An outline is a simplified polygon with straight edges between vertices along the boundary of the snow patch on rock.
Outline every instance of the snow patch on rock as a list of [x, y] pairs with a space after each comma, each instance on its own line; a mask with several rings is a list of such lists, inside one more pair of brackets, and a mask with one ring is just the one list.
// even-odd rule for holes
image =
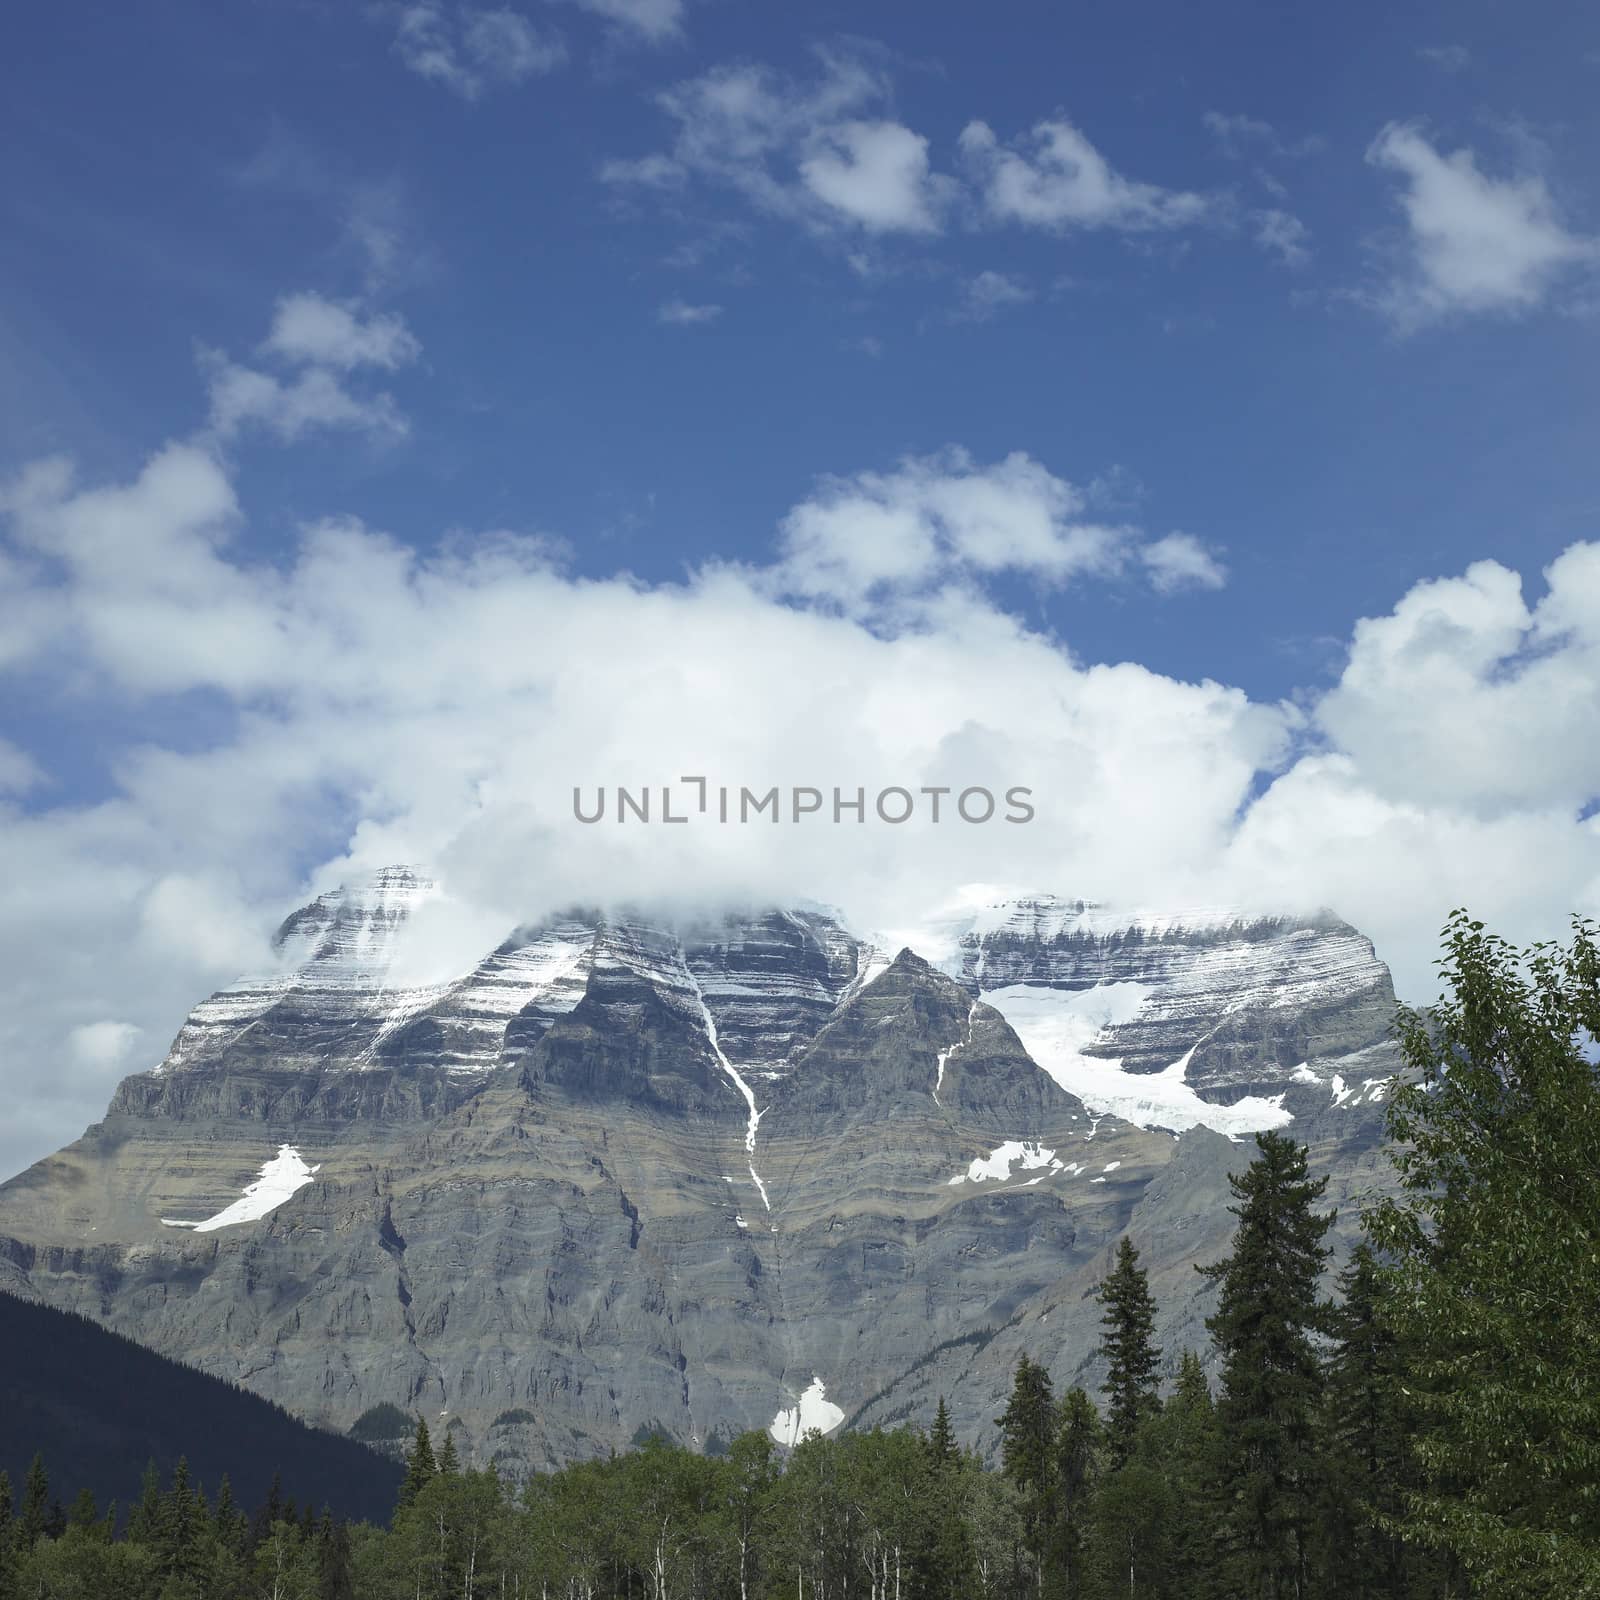
[[166, 1218], [161, 1219], [164, 1225], [185, 1228], [200, 1233], [259, 1219], [269, 1214], [299, 1189], [310, 1182], [321, 1166], [308, 1166], [294, 1147], [286, 1144], [280, 1146], [277, 1155], [262, 1166], [257, 1180], [245, 1188], [241, 1197], [223, 1210], [198, 1223]]
[[826, 1386], [820, 1378], [813, 1374], [812, 1384], [801, 1394], [796, 1407], [779, 1410], [769, 1427], [769, 1434], [779, 1444], [792, 1447], [800, 1442], [812, 1431], [827, 1434], [843, 1422], [845, 1414], [841, 1408], [826, 1399]]
[[1246, 1097], [1229, 1107], [1208, 1102], [1184, 1081], [1194, 1047], [1160, 1074], [1125, 1074], [1118, 1059], [1084, 1054], [1108, 1030], [1131, 1021], [1153, 992], [1150, 985], [1130, 981], [1099, 984], [1072, 991], [1020, 984], [985, 992], [984, 1000], [1004, 1015], [1029, 1054], [1061, 1087], [1082, 1100], [1091, 1112], [1114, 1115], [1139, 1127], [1182, 1131], [1201, 1124], [1224, 1134], [1252, 1133], [1286, 1125], [1293, 1117], [1281, 1104], [1282, 1097]]
[[1063, 1169], [1064, 1165], [1057, 1157], [1054, 1149], [1046, 1149], [1036, 1142], [1009, 1140], [996, 1147], [988, 1156], [975, 1158], [969, 1165], [967, 1171], [948, 1180], [948, 1186], [954, 1186], [969, 1182], [979, 1183], [991, 1179], [1004, 1182], [1011, 1177], [1014, 1164], [1021, 1171], [1033, 1171], [1043, 1168], [1048, 1170], [1040, 1176]]

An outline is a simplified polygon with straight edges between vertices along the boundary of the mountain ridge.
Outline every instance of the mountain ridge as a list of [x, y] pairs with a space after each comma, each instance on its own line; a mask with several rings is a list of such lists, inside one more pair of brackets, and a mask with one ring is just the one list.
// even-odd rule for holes
[[[284, 923], [285, 969], [203, 1000], [158, 1069], [124, 1079], [100, 1125], [0, 1189], [0, 1258], [26, 1287], [340, 1428], [374, 1403], [422, 1408], [459, 1435], [462, 1454], [519, 1472], [624, 1444], [643, 1425], [694, 1443], [794, 1416], [815, 1383], [842, 1414], [874, 1416], [872, 1397], [944, 1384], [963, 1438], [985, 1448], [1019, 1329], [1069, 1377], [1092, 1374], [1097, 1330], [1082, 1308], [1084, 1288], [1118, 1237], [1136, 1228], [1156, 1276], [1171, 1285], [1168, 1338], [1196, 1328], [1202, 1291], [1188, 1267], [1225, 1224], [1225, 1169], [1250, 1126], [1292, 1126], [1342, 1194], [1376, 1182], [1382, 1081], [1396, 1065], [1378, 1016], [1393, 990], [1368, 941], [1334, 917], [1136, 918], [1044, 895], [989, 909], [894, 957], [820, 910], [761, 906], [669, 925], [633, 914], [567, 913], [516, 932], [449, 982], [404, 983], [407, 929], [438, 890], [413, 869], [394, 869], [347, 894], [326, 894]], [[1163, 1176], [1174, 1169], [1207, 1201], [1197, 1208]]]

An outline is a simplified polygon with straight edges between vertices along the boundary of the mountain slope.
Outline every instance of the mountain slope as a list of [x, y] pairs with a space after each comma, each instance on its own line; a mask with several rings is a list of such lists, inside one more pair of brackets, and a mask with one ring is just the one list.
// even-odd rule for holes
[[247, 1391], [160, 1356], [88, 1319], [0, 1294], [0, 1465], [19, 1486], [35, 1451], [43, 1454], [54, 1492], [66, 1503], [79, 1489], [90, 1488], [103, 1509], [114, 1499], [125, 1512], [137, 1501], [146, 1464], [153, 1459], [165, 1480], [181, 1456], [212, 1495], [226, 1473], [238, 1503], [250, 1510], [265, 1500], [275, 1474], [281, 1476], [284, 1495], [351, 1519], [386, 1521], [394, 1506], [402, 1473], [395, 1463], [355, 1441], [312, 1428]]
[[1250, 1127], [1291, 1126], [1342, 1200], [1385, 1179], [1377, 1143], [1393, 1048], [1383, 1040], [1389, 978], [1362, 936], [1332, 918], [1129, 917], [1043, 896], [989, 908], [891, 960], [820, 912], [757, 908], [678, 925], [582, 910], [518, 932], [456, 974], [418, 984], [408, 943], [436, 893], [418, 874], [399, 868], [291, 917], [280, 939], [286, 967], [204, 1002], [158, 1069], [126, 1079], [102, 1124], [0, 1189], [0, 1276], [342, 1430], [371, 1405], [390, 1402], [455, 1431], [462, 1454], [518, 1472], [626, 1444], [643, 1427], [695, 1444], [803, 1414], [891, 1418], [947, 1392], [962, 1436], [987, 1447], [1018, 1348], [1047, 1355], [1060, 1381], [1093, 1380], [1097, 1331], [1086, 1291], [1131, 1229], [1164, 1292], [1162, 1335], [1171, 1350], [1197, 1342], [1205, 1289], [1191, 1267], [1226, 1248], [1226, 1172], [1246, 1162]]

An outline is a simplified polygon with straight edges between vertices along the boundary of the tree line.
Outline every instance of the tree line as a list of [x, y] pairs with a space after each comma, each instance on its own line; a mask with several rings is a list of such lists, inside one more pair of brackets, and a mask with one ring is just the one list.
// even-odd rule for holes
[[222, 1481], [212, 1502], [180, 1466], [164, 1490], [152, 1472], [126, 1520], [83, 1496], [63, 1510], [37, 1460], [16, 1498], [0, 1474], [0, 1600], [453, 1600], [1113, 1600], [1426, 1600], [1600, 1597], [1600, 1086], [1600, 961], [1593, 927], [1578, 922], [1571, 946], [1516, 951], [1459, 912], [1445, 930], [1446, 1000], [1426, 1013], [1402, 1011], [1398, 1034], [1408, 1068], [1387, 1111], [1399, 1192], [1364, 1215], [1364, 1237], [1325, 1296], [1332, 1218], [1303, 1148], [1279, 1133], [1260, 1134], [1251, 1164], [1230, 1179], [1236, 1228], [1228, 1256], [1199, 1268], [1218, 1289], [1209, 1332], [1215, 1393], [1199, 1352], [1159, 1350], [1154, 1302], [1135, 1240], [1123, 1238], [1098, 1291], [1106, 1378], [1099, 1393], [1055, 1392], [1048, 1370], [1024, 1355], [1017, 1364], [993, 1464], [959, 1447], [943, 1400], [928, 1426], [810, 1436], [788, 1453], [753, 1431], [712, 1457], [661, 1442], [536, 1477], [515, 1491], [489, 1471], [463, 1470], [448, 1432], [438, 1448], [420, 1421], [390, 1525], [348, 1525], [278, 1497], [246, 1516]]

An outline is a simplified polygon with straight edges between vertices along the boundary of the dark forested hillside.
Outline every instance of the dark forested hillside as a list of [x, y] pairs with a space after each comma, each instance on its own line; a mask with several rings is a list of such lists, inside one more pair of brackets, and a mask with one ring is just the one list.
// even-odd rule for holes
[[181, 1456], [187, 1456], [192, 1477], [212, 1487], [228, 1474], [239, 1503], [253, 1506], [266, 1497], [276, 1473], [301, 1496], [351, 1518], [387, 1518], [401, 1478], [397, 1465], [360, 1443], [309, 1427], [254, 1394], [160, 1356], [81, 1317], [0, 1293], [0, 1467], [19, 1485], [35, 1453], [42, 1451], [62, 1489], [92, 1489], [102, 1506], [114, 1499], [127, 1508], [138, 1499], [145, 1467], [153, 1457], [165, 1478]]

